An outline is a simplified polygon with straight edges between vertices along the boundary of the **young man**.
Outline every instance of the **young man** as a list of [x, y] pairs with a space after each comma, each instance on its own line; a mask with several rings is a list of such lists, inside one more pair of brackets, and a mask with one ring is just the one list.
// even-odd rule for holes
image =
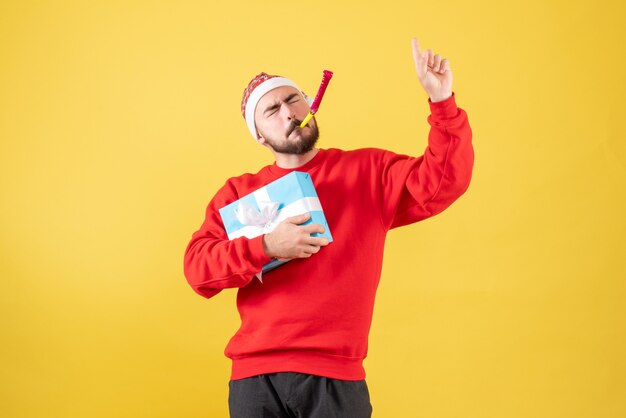
[[[238, 288], [237, 304], [243, 324], [225, 348], [225, 355], [232, 359], [229, 404], [231, 417], [370, 417], [372, 410], [362, 362], [366, 355], [375, 295], [381, 272], [385, 237], [388, 230], [419, 221], [440, 213], [466, 191], [470, 182], [474, 157], [471, 131], [466, 112], [456, 106], [449, 63], [430, 50], [422, 52], [414, 37], [413, 53], [418, 79], [428, 95], [431, 113], [427, 121], [431, 125], [426, 152], [421, 157], [413, 157], [378, 148], [365, 148], [347, 151], [334, 148], [320, 149], [314, 147], [320, 130], [314, 117], [302, 130], [298, 126], [307, 114], [312, 101], [289, 79], [260, 72], [243, 92], [241, 110], [252, 137], [272, 152], [276, 161], [253, 174], [229, 178], [208, 205], [204, 222], [192, 236], [184, 255], [184, 272], [189, 283], [197, 293], [209, 299], [226, 288]], [[334, 241], [310, 235], [325, 230], [321, 224], [307, 223], [308, 215], [289, 217], [269, 233], [250, 239], [242, 237], [228, 241], [218, 209], [295, 170], [308, 172], [314, 184]], [[262, 283], [254, 277], [273, 257], [290, 261], [264, 274]]]

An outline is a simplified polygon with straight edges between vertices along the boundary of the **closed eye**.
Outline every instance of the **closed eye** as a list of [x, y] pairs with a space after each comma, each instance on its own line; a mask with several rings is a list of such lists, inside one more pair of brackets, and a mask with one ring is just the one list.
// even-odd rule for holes
[[[280, 107], [280, 103], [275, 103], [277, 104], [272, 105], [265, 110], [264, 114], [268, 116], [269, 116], [273, 115]], [[290, 104], [297, 102], [299, 98], [297, 93], [292, 93], [283, 100], [287, 103]], [[272, 113], [267, 113], [270, 112]]]

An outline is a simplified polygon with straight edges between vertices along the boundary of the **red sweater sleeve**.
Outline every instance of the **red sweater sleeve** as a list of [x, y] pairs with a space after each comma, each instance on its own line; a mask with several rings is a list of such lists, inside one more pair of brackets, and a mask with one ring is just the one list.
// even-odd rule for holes
[[380, 201], [382, 205], [382, 221], [387, 230], [419, 221], [439, 213], [450, 205], [467, 190], [471, 179], [474, 157], [472, 142], [472, 133], [466, 112], [456, 105], [454, 92], [450, 98], [434, 103], [428, 98], [431, 114], [426, 118], [431, 127], [428, 138], [428, 145], [423, 155], [418, 158], [386, 151], [381, 154], [379, 182], [382, 182]]
[[188, 282], [195, 291], [204, 297], [209, 298], [215, 295], [225, 288], [234, 288], [246, 286], [261, 270], [263, 265], [272, 259], [266, 255], [262, 242], [263, 234], [251, 239], [244, 237], [228, 240], [219, 212], [220, 208], [238, 199], [232, 184], [228, 180], [225, 185], [218, 191], [208, 205], [204, 221], [199, 230], [194, 233], [185, 251], [184, 258], [184, 273]]

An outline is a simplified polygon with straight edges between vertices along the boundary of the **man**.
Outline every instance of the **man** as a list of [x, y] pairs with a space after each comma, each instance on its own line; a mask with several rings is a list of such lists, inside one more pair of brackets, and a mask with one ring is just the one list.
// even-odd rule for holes
[[[207, 206], [205, 222], [192, 236], [185, 253], [184, 270], [188, 282], [197, 293], [209, 299], [225, 288], [238, 288], [237, 304], [242, 320], [241, 327], [226, 346], [225, 355], [233, 360], [229, 388], [229, 408], [232, 417], [370, 417], [372, 410], [362, 362], [366, 355], [376, 289], [380, 277], [385, 237], [388, 230], [422, 220], [441, 212], [465, 192], [469, 185], [473, 164], [472, 134], [465, 111], [456, 106], [449, 61], [429, 50], [422, 52], [415, 37], [412, 47], [418, 79], [428, 95], [430, 132], [426, 152], [421, 157], [412, 157], [377, 148], [350, 150], [314, 148], [320, 131], [315, 117], [302, 130], [298, 126], [308, 113], [311, 100], [291, 80], [262, 73], [256, 76], [244, 91], [241, 110], [252, 137], [272, 152], [276, 161], [257, 172], [228, 179]], [[271, 232], [252, 239], [244, 237], [228, 240], [218, 209], [295, 170], [308, 172], [314, 184], [334, 241], [310, 235], [325, 229], [304, 215], [286, 219]], [[273, 257], [290, 261], [264, 274], [262, 283], [254, 277]]]

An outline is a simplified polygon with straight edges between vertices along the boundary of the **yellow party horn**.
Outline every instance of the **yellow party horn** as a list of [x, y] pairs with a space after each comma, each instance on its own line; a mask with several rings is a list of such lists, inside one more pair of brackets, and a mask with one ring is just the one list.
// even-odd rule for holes
[[323, 76], [322, 81], [315, 98], [311, 106], [310, 112], [308, 114], [302, 122], [299, 127], [304, 128], [312, 118], [319, 108], [322, 99], [329, 82], [333, 75], [333, 71], [323, 70]]

